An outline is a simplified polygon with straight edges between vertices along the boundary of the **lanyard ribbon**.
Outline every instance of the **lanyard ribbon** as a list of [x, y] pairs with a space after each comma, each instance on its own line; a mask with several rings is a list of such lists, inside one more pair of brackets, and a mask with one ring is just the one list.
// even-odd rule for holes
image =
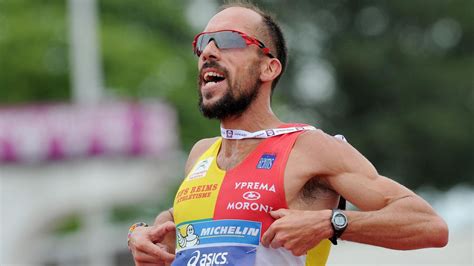
[[221, 136], [225, 139], [231, 139], [236, 140], [252, 138], [268, 138], [280, 135], [306, 130], [316, 130], [316, 128], [312, 126], [303, 126], [301, 127], [293, 127], [283, 128], [267, 129], [254, 132], [249, 132], [244, 130], [234, 129], [226, 129], [221, 127]]

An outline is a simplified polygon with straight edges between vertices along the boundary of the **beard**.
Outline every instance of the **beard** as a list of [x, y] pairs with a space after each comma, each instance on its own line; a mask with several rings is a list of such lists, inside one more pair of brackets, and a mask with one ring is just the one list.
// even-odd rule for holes
[[200, 78], [198, 79], [199, 106], [201, 112], [206, 118], [223, 120], [223, 119], [240, 116], [244, 112], [245, 112], [258, 95], [261, 84], [261, 80], [259, 79], [260, 73], [257, 62], [254, 63], [248, 70], [245, 76], [245, 81], [251, 82], [245, 87], [240, 80], [233, 82], [230, 79], [227, 71], [218, 66], [218, 64], [214, 61], [212, 61], [203, 65], [203, 69], [206, 67], [212, 67], [220, 69], [225, 75], [226, 79], [224, 80], [227, 84], [226, 90], [223, 96], [214, 103], [206, 105], [203, 102], [203, 96], [200, 89], [202, 82]]

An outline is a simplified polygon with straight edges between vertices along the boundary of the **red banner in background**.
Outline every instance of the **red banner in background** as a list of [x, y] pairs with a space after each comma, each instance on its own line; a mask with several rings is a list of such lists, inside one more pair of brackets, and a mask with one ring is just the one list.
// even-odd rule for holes
[[158, 102], [124, 103], [113, 102], [97, 105], [82, 105], [62, 104], [1, 108], [0, 113], [0, 163], [11, 162], [27, 163], [95, 156], [155, 156], [175, 150], [178, 144], [175, 112], [168, 105]]

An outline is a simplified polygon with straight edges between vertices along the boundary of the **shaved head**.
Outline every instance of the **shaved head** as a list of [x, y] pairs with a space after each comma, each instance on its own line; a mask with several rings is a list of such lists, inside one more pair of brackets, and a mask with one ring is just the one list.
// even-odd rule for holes
[[287, 62], [287, 49], [285, 40], [281, 29], [271, 14], [263, 11], [259, 8], [251, 3], [239, 1], [233, 1], [233, 2], [220, 6], [220, 12], [215, 15], [211, 20], [220, 14], [235, 15], [244, 14], [246, 18], [240, 17], [235, 18], [238, 20], [231, 19], [234, 24], [229, 23], [229, 29], [235, 28], [235, 25], [244, 22], [247, 29], [242, 29], [240, 30], [262, 41], [266, 47], [270, 48], [271, 54], [275, 55], [280, 62], [282, 67], [282, 70], [280, 74], [272, 83], [272, 92], [286, 68]]

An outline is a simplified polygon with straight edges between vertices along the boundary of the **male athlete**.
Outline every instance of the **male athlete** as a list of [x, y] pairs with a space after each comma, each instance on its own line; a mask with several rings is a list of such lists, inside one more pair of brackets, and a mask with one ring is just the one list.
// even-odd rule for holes
[[[448, 239], [448, 229], [445, 223], [424, 200], [403, 186], [379, 174], [371, 163], [342, 138], [333, 137], [309, 125], [283, 123], [273, 113], [270, 106], [272, 92], [286, 65], [286, 47], [280, 28], [268, 15], [250, 5], [234, 5], [225, 7], [210, 20], [203, 32], [196, 36], [193, 43], [195, 53], [198, 57], [198, 86], [200, 108], [205, 117], [219, 119], [221, 123], [221, 137], [200, 140], [192, 147], [185, 169], [186, 176], [176, 195], [173, 208], [158, 215], [153, 226], [138, 226], [129, 234], [129, 245], [137, 265], [261, 265], [325, 265], [331, 245], [340, 239], [400, 250], [446, 246]], [[341, 195], [360, 210], [348, 211], [337, 208]]]

